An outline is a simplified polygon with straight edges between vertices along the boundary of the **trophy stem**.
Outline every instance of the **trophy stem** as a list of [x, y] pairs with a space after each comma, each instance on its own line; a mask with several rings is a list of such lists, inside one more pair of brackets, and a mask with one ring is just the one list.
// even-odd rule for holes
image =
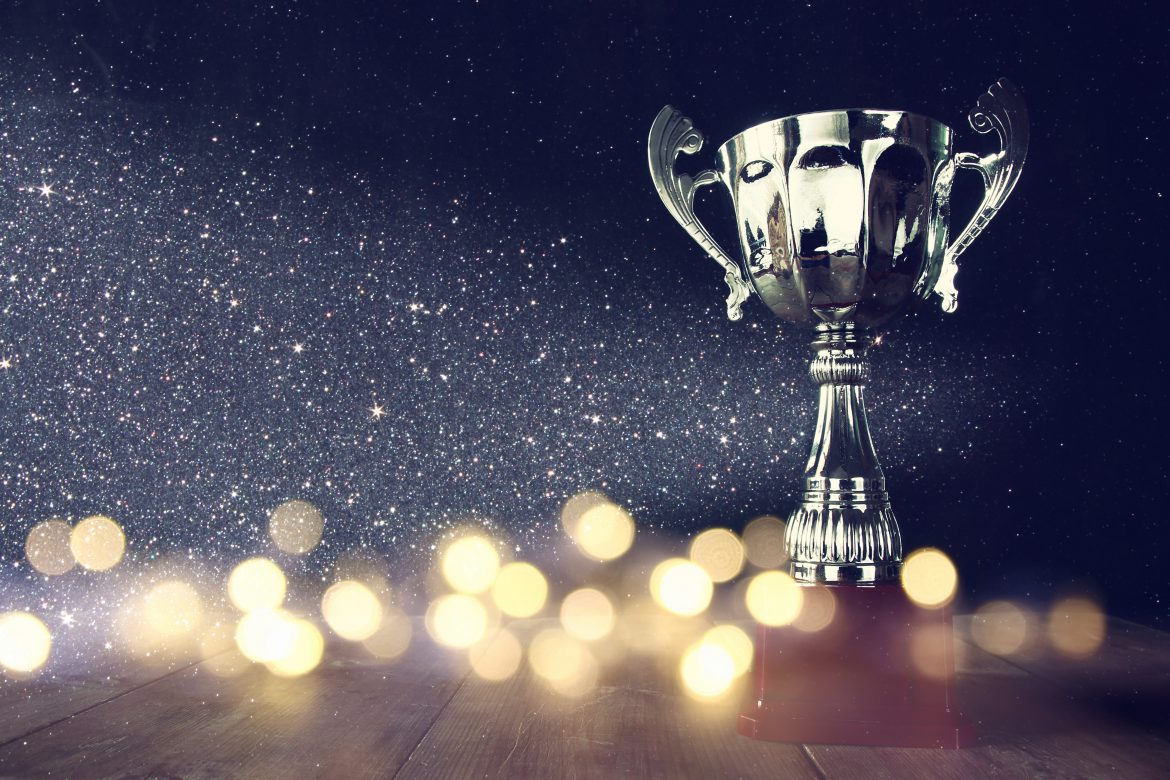
[[866, 352], [872, 340], [866, 331], [850, 322], [818, 324], [812, 346], [816, 354], [810, 368], [810, 376], [819, 386], [819, 408], [817, 426], [805, 475], [805, 489], [802, 502], [791, 514], [786, 535], [792, 575], [800, 582], [874, 584], [897, 579], [901, 561], [901, 536], [886, 492], [885, 479], [872, 443], [864, 403], [864, 385], [870, 375]]

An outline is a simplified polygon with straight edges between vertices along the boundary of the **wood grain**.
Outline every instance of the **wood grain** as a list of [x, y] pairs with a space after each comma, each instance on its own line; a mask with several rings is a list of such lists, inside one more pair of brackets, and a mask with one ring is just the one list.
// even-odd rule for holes
[[103, 659], [89, 665], [76, 664], [58, 668], [51, 675], [30, 680], [5, 680], [0, 685], [0, 747], [51, 724], [92, 707], [98, 706], [162, 677], [190, 668], [195, 661], [187, 661], [167, 666], [153, 666], [122, 658], [118, 659]]
[[[286, 680], [255, 666], [234, 679], [215, 677], [207, 664], [165, 669], [131, 666], [5, 686], [0, 693], [0, 734], [8, 735], [0, 749], [0, 777], [139, 778], [298, 778], [669, 777], [958, 778], [990, 776], [1011, 778], [1170, 777], [1170, 743], [1127, 707], [1149, 695], [1155, 701], [1170, 667], [1170, 635], [1114, 621], [1102, 652], [1082, 661], [1040, 656], [1002, 660], [965, 641], [957, 642], [960, 708], [976, 723], [980, 746], [960, 751], [779, 744], [751, 741], [734, 733], [735, 703], [698, 705], [681, 693], [672, 668], [636, 655], [608, 664], [596, 688], [578, 699], [555, 694], [525, 666], [510, 680], [493, 684], [468, 675], [461, 660], [428, 642], [420, 629], [408, 654], [389, 666], [346, 642], [329, 645], [324, 665], [306, 678]], [[528, 637], [551, 621], [526, 621], [512, 628]]]
[[[1039, 650], [1006, 659], [1011, 663], [1046, 681], [1083, 705], [1120, 724], [1170, 739], [1170, 634], [1123, 620], [1112, 619], [1108, 621], [1105, 642], [1097, 652], [1084, 659], [1069, 658], [1048, 650]], [[962, 636], [969, 633], [970, 618], [958, 624]]]
[[963, 640], [957, 643], [958, 695], [959, 709], [975, 724], [979, 746], [959, 751], [934, 751], [888, 748], [869, 749], [838, 746], [808, 746], [810, 755], [826, 777], [850, 777], [862, 772], [872, 778], [961, 778], [983, 776], [1014, 778], [1134, 777], [1170, 777], [1170, 743], [1133, 730], [1073, 701], [1058, 688]]
[[395, 780], [430, 778], [511, 778], [534, 777], [587, 778], [632, 777], [641, 778], [820, 777], [800, 746], [750, 741], [737, 735], [733, 729], [737, 710], [732, 706], [699, 705], [688, 701], [668, 674], [647, 658], [633, 657], [612, 668], [595, 690], [577, 700], [550, 691], [534, 674], [524, 672], [501, 684], [469, 679], [452, 700]]
[[416, 640], [410, 651], [394, 665], [379, 664], [351, 645], [331, 645], [328, 660], [311, 675], [298, 679], [277, 678], [257, 666], [230, 680], [213, 676], [202, 664], [151, 683], [0, 749], [0, 776], [236, 778], [258, 777], [382, 778], [394, 775], [464, 679], [465, 671], [425, 640]]

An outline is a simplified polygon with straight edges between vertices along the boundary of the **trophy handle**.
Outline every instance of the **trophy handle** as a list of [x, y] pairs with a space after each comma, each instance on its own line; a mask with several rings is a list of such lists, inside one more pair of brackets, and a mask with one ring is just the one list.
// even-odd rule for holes
[[934, 289], [942, 298], [941, 307], [946, 312], [953, 312], [957, 307], [957, 291], [954, 282], [958, 269], [957, 259], [980, 234], [1002, 206], [1018, 181], [1026, 155], [1029, 141], [1028, 114], [1021, 92], [1011, 81], [1001, 78], [982, 95], [969, 113], [969, 123], [977, 133], [986, 134], [994, 130], [1000, 138], [1000, 150], [983, 157], [967, 152], [957, 154], [954, 161], [957, 167], [977, 170], [982, 174], [985, 188], [984, 198], [975, 216], [945, 252], [939, 278]]
[[694, 196], [697, 189], [719, 182], [719, 175], [713, 170], [705, 170], [693, 177], [675, 172], [674, 165], [679, 153], [696, 154], [702, 147], [705, 138], [700, 131], [694, 128], [692, 121], [680, 112], [667, 105], [658, 113], [651, 127], [648, 144], [648, 155], [651, 177], [658, 193], [667, 209], [676, 220], [701, 247], [723, 267], [729, 291], [726, 303], [728, 316], [733, 321], [742, 318], [742, 303], [749, 297], [751, 290], [738, 265], [718, 244], [697, 218], [694, 212]]

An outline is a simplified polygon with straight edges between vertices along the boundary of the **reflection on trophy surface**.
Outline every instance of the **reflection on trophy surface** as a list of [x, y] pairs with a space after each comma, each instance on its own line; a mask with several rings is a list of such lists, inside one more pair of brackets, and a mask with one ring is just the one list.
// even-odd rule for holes
[[[757, 125], [728, 140], [715, 152], [716, 167], [693, 176], [675, 171], [678, 155], [699, 153], [705, 140], [689, 119], [667, 105], [654, 120], [649, 139], [649, 164], [654, 183], [669, 212], [722, 267], [730, 291], [726, 308], [732, 320], [740, 319], [742, 303], [754, 292], [780, 319], [815, 329], [811, 377], [820, 387], [819, 411], [802, 502], [791, 515], [786, 538], [793, 576], [803, 582], [874, 584], [898, 579], [902, 543], [867, 425], [863, 390], [869, 371], [866, 353], [874, 329], [884, 326], [910, 305], [938, 293], [944, 311], [955, 311], [957, 260], [1002, 205], [1018, 179], [1028, 145], [1027, 117], [1020, 91], [1007, 80], [999, 80], [980, 98], [968, 119], [977, 132], [998, 134], [1000, 149], [985, 156], [954, 152], [954, 131], [932, 118], [903, 111], [857, 109], [797, 114]], [[693, 203], [696, 189], [719, 182], [732, 195], [742, 263], [724, 251], [695, 217]], [[977, 213], [953, 241], [948, 241], [952, 181], [957, 168], [971, 168], [982, 174], [986, 193]]]

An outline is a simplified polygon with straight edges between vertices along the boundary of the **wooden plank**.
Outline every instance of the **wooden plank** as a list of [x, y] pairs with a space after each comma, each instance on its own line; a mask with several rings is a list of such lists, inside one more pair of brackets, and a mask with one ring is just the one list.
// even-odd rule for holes
[[346, 644], [330, 645], [325, 662], [311, 675], [297, 679], [276, 678], [260, 667], [250, 667], [242, 676], [225, 679], [209, 674], [205, 663], [156, 681], [0, 749], [0, 776], [126, 777], [131, 776], [198, 778], [291, 777], [381, 778], [393, 776], [461, 683], [466, 672], [428, 641], [418, 637], [400, 660], [388, 665], [369, 658], [362, 649]]
[[1137, 731], [1101, 713], [1072, 702], [1062, 692], [1009, 663], [965, 642], [958, 642], [958, 702], [961, 711], [975, 724], [980, 746], [960, 751], [935, 751], [889, 748], [872, 749], [837, 746], [808, 746], [809, 754], [826, 777], [918, 778], [962, 778], [975, 776], [1055, 778], [1114, 776], [1159, 778], [1170, 776], [1170, 743]]
[[[141, 603], [128, 598], [120, 603], [109, 599], [116, 590], [133, 594], [143, 583], [123, 566], [96, 578], [77, 571], [63, 577], [6, 579], [0, 585], [5, 609], [21, 609], [37, 615], [51, 632], [51, 646], [45, 665], [26, 679], [0, 670], [0, 747], [58, 721], [118, 697], [168, 675], [190, 668], [204, 656], [196, 642], [176, 641], [170, 649], [161, 642], [149, 647], [141, 641], [146, 633], [126, 619]], [[224, 612], [215, 602], [208, 602], [206, 632], [208, 653], [219, 644], [211, 638], [230, 640]]]
[[187, 661], [169, 666], [150, 665], [123, 657], [116, 659], [107, 658], [87, 666], [77, 662], [66, 665], [58, 665], [54, 671], [30, 680], [4, 680], [0, 686], [0, 747], [46, 726], [113, 699], [162, 677], [189, 668], [195, 662]]
[[693, 703], [681, 693], [672, 675], [645, 657], [630, 656], [608, 665], [595, 689], [580, 698], [568, 698], [550, 690], [526, 665], [511, 679], [497, 684], [469, 677], [394, 780], [425, 778], [543, 777], [584, 778], [633, 777], [641, 778], [820, 777], [800, 746], [757, 742], [740, 737], [733, 731], [737, 709], [733, 702], [717, 705]]
[[[749, 741], [734, 733], [735, 704], [696, 705], [680, 693], [672, 671], [638, 656], [610, 663], [597, 688], [578, 700], [556, 695], [526, 669], [504, 684], [465, 678], [465, 668], [419, 633], [410, 651], [395, 665], [381, 665], [350, 644], [331, 645], [321, 668], [306, 678], [285, 681], [257, 668], [230, 680], [212, 676], [204, 663], [135, 685], [130, 683], [134, 668], [98, 681], [77, 676], [28, 684], [23, 697], [0, 699], [5, 727], [19, 707], [27, 705], [24, 727], [39, 717], [58, 720], [0, 748], [0, 776], [129, 777], [529, 777], [887, 777], [892, 778], [1170, 776], [1170, 744], [1088, 698], [1074, 700], [1053, 682], [1063, 674], [1060, 662], [1029, 661], [1045, 679], [960, 641], [959, 701], [980, 734], [980, 747], [961, 751], [787, 745]], [[1170, 656], [1166, 635], [1131, 625], [1112, 632], [1100, 656], [1068, 667], [1091, 679], [1129, 679], [1124, 671], [1134, 666], [1146, 676], [1160, 673]], [[531, 634], [548, 623], [531, 621], [514, 629]], [[92, 699], [88, 710], [63, 716], [73, 705]], [[36, 710], [37, 685], [47, 692], [44, 708]]]
[[[1051, 683], [1068, 696], [1120, 722], [1170, 740], [1170, 638], [1170, 634], [1123, 620], [1109, 619], [1104, 643], [1098, 651], [1083, 659], [1070, 658], [1043, 647], [1031, 652], [1004, 658], [1009, 662]], [[963, 636], [969, 636], [971, 617], [966, 617], [955, 624]]]

